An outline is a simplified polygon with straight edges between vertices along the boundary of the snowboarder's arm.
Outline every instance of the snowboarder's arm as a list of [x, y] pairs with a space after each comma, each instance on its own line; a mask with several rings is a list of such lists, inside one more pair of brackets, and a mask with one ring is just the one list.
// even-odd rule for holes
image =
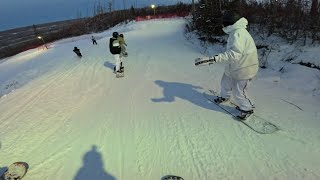
[[203, 58], [199, 58], [195, 59], [195, 65], [198, 66], [210, 65], [214, 63], [215, 61], [216, 63], [215, 58], [216, 57], [205, 57]]
[[[226, 52], [215, 55], [216, 62], [227, 63], [231, 63], [240, 59], [243, 53], [244, 49], [244, 45], [245, 44], [241, 43], [241, 37], [239, 33], [235, 33], [232, 35], [228, 38], [228, 47]], [[212, 56], [211, 58], [213, 58]]]
[[172, 102], [176, 99], [172, 96], [168, 97], [167, 96], [165, 97], [156, 99], [156, 98], [151, 99], [153, 103], [154, 102]]
[[200, 86], [192, 86], [193, 89], [204, 89]]

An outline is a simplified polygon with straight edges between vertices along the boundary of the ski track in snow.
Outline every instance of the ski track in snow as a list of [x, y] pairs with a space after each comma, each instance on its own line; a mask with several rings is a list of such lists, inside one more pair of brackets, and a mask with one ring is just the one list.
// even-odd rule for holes
[[[313, 127], [313, 121], [309, 121], [305, 128], [301, 127], [295, 116], [299, 118], [316, 118], [297, 110], [287, 103], [284, 109], [289, 115], [282, 114], [276, 108], [281, 105], [271, 99], [257, 99], [266, 103], [265, 107], [257, 110], [260, 116], [267, 118], [285, 130], [269, 135], [261, 135], [254, 132], [239, 122], [235, 121], [201, 96], [201, 92], [207, 87], [218, 89], [221, 76], [220, 66], [198, 69], [193, 66], [193, 58], [202, 56], [184, 38], [182, 34], [183, 20], [178, 20], [164, 20], [136, 23], [118, 31], [125, 30], [129, 56], [124, 59], [125, 77], [116, 79], [112, 67], [114, 63], [111, 55], [106, 52], [106, 46], [112, 31], [102, 32], [103, 38], [98, 41], [98, 46], [88, 46], [90, 39], [80, 38], [76, 42], [65, 40], [57, 42], [56, 48], [62, 51], [65, 42], [69, 49], [78, 43], [84, 56], [80, 60], [64, 54], [62, 64], [54, 69], [38, 77], [11, 93], [0, 99], [0, 167], [5, 166], [15, 161], [27, 161], [30, 168], [24, 179], [28, 180], [47, 179], [85, 179], [84, 173], [93, 173], [92, 166], [105, 175], [99, 179], [122, 180], [161, 179], [163, 175], [173, 174], [181, 176], [187, 180], [198, 179], [204, 180], [219, 179], [320, 179], [318, 155], [320, 151], [318, 140], [320, 135]], [[262, 90], [254, 85], [255, 92]], [[271, 93], [276, 93], [275, 89], [270, 89]], [[260, 91], [264, 95], [269, 95], [264, 91]], [[199, 85], [204, 89], [196, 89]], [[151, 45], [146, 47], [143, 43]], [[158, 34], [153, 34], [156, 29]]]

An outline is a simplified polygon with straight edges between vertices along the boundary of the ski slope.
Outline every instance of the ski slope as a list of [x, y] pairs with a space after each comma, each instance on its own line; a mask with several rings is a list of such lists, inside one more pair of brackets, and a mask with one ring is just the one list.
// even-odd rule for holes
[[[221, 63], [206, 67], [194, 67], [194, 59], [203, 55], [196, 39], [187, 40], [183, 33], [185, 19], [169, 19], [140, 22], [132, 22], [95, 35], [98, 45], [92, 45], [90, 34], [54, 42], [48, 50], [34, 49], [6, 59], [0, 65], [0, 168], [17, 161], [25, 161], [31, 166], [24, 180], [89, 180], [160, 180], [164, 175], [173, 174], [181, 176], [188, 180], [241, 179], [320, 179], [320, 115], [319, 111], [320, 99], [316, 75], [320, 76], [318, 70], [295, 65], [289, 66], [291, 71], [300, 70], [296, 78], [289, 73], [284, 76], [271, 69], [262, 69], [250, 88], [250, 92], [255, 101], [258, 115], [281, 127], [282, 130], [270, 135], [259, 135], [234, 119], [201, 96], [202, 92], [208, 88], [218, 90], [224, 67]], [[124, 60], [125, 78], [116, 79], [113, 73], [114, 60], [108, 49], [108, 42], [113, 31], [124, 33], [128, 48], [129, 57]], [[79, 60], [72, 51], [75, 45], [81, 50], [83, 58]], [[221, 52], [222, 47], [214, 46], [211, 53]], [[295, 79], [302, 84], [297, 85]], [[309, 86], [302, 83], [307, 81]]]

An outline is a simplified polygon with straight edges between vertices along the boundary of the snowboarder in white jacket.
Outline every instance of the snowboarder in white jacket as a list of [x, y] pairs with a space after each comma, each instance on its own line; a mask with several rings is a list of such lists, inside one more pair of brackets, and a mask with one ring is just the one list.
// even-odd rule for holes
[[221, 80], [221, 92], [219, 97], [215, 99], [215, 103], [221, 103], [229, 100], [232, 95], [241, 113], [238, 117], [241, 119], [244, 119], [253, 113], [254, 106], [252, 102], [249, 98], [247, 91], [248, 86], [250, 82], [256, 75], [258, 71], [259, 66], [258, 57], [256, 46], [253, 39], [246, 29], [248, 24], [248, 20], [233, 12], [225, 12], [223, 16], [223, 24], [224, 26], [222, 30], [228, 35], [227, 46], [226, 51], [211, 57], [199, 58], [195, 59], [195, 65], [209, 65], [216, 62], [219, 63], [226, 63], [227, 65], [223, 76]]

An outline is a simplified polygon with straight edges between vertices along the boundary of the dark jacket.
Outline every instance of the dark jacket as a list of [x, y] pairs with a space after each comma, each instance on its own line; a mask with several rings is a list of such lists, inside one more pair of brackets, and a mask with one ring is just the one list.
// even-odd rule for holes
[[112, 37], [111, 39], [110, 37], [109, 47], [109, 51], [110, 49], [111, 54], [119, 54], [121, 53], [121, 49], [119, 41], [118, 42], [117, 38]]
[[82, 56], [81, 51], [80, 53], [80, 49], [76, 48], [73, 49], [73, 50], [78, 56]]

